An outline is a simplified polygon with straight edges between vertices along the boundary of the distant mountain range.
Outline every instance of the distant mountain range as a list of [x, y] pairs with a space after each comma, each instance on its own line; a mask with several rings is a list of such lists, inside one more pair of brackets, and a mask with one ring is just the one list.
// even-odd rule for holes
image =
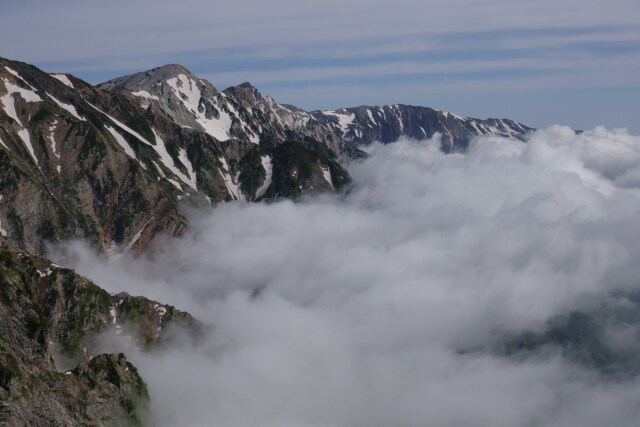
[[520, 139], [532, 129], [510, 120], [476, 120], [429, 108], [400, 105], [347, 108], [331, 111], [308, 112], [294, 106], [279, 104], [247, 83], [221, 91], [179, 65], [168, 65], [110, 80], [95, 87], [69, 74], [49, 74], [27, 64], [0, 58], [0, 158], [3, 166], [0, 172], [0, 237], [13, 249], [41, 253], [43, 241], [58, 241], [75, 237], [85, 238], [101, 250], [114, 253], [142, 249], [157, 232], [180, 234], [187, 224], [179, 206], [183, 203], [202, 205], [227, 200], [258, 200], [337, 190], [350, 180], [340, 163], [365, 155], [357, 147], [376, 141], [391, 143], [402, 137], [422, 139], [441, 133], [443, 151], [464, 151], [475, 135], [497, 135]]

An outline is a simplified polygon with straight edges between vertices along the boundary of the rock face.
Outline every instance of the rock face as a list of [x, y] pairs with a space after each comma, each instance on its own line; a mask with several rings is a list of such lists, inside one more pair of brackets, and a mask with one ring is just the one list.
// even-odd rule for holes
[[310, 113], [291, 105], [278, 104], [271, 96], [263, 94], [247, 82], [240, 85], [228, 88], [223, 92], [228, 99], [233, 99], [243, 109], [250, 112], [251, 119], [260, 130], [260, 144], [276, 145], [287, 140], [294, 140], [301, 141], [310, 148], [321, 152], [332, 158], [336, 157], [341, 158], [352, 159], [362, 157], [362, 153], [338, 135], [329, 127], [317, 120]]
[[191, 316], [172, 307], [139, 297], [132, 297], [126, 294], [111, 295], [71, 270], [58, 267], [50, 262], [27, 254], [2, 251], [0, 255], [0, 378], [0, 425], [125, 425], [139, 424], [144, 417], [148, 398], [146, 386], [136, 369], [123, 354], [90, 354], [96, 334], [114, 327], [117, 333], [131, 333], [139, 346], [148, 348], [163, 339], [165, 327], [170, 324], [182, 325], [197, 332], [198, 325]]
[[418, 140], [430, 138], [437, 133], [442, 134], [442, 149], [446, 152], [465, 151], [471, 139], [476, 136], [483, 135], [494, 135], [522, 140], [525, 135], [534, 129], [508, 119], [493, 119], [483, 120], [461, 117], [454, 114], [425, 107], [412, 106], [399, 104], [383, 106], [364, 106], [353, 108], [344, 108], [333, 111], [312, 111], [313, 116], [327, 125], [339, 136], [356, 145], [365, 145], [377, 141], [384, 143], [394, 142], [403, 137], [413, 138]]

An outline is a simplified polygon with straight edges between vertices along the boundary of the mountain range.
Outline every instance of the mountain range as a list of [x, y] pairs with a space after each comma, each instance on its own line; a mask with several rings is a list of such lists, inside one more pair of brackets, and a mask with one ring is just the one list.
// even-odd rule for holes
[[[123, 355], [86, 355], [86, 342], [130, 311], [139, 331], [154, 331], [176, 321], [196, 331], [200, 326], [189, 315], [148, 299], [109, 294], [78, 275], [41, 258], [49, 243], [81, 238], [109, 257], [141, 253], [159, 232], [177, 237], [189, 226], [184, 209], [235, 200], [253, 202], [339, 191], [351, 182], [345, 164], [366, 156], [364, 147], [376, 141], [389, 144], [401, 138], [428, 139], [439, 133], [443, 152], [464, 152], [473, 138], [480, 135], [497, 135], [522, 140], [533, 129], [508, 119], [479, 120], [425, 107], [403, 105], [369, 106], [310, 112], [291, 105], [280, 104], [247, 82], [221, 91], [179, 65], [168, 65], [114, 79], [94, 86], [69, 74], [51, 74], [25, 63], [0, 58], [0, 311], [3, 321], [0, 327], [0, 417], [33, 425], [96, 424], [126, 424], [139, 422], [135, 406], [147, 398], [144, 382]], [[150, 345], [159, 337], [149, 333], [137, 338]], [[46, 413], [50, 422], [33, 421]]]
[[68, 74], [49, 74], [23, 63], [0, 59], [0, 154], [2, 165], [0, 187], [0, 223], [2, 238], [11, 249], [42, 253], [45, 241], [85, 238], [100, 250], [111, 254], [142, 250], [157, 232], [179, 235], [187, 224], [180, 205], [207, 205], [226, 200], [261, 200], [338, 190], [350, 180], [341, 163], [365, 156], [358, 147], [377, 141], [389, 143], [403, 137], [422, 139], [441, 133], [443, 151], [464, 151], [475, 135], [498, 135], [521, 139], [531, 128], [509, 120], [476, 120], [424, 107], [396, 105], [308, 112], [293, 106], [278, 103], [246, 82], [222, 91], [178, 65], [169, 65], [115, 79], [93, 86]]

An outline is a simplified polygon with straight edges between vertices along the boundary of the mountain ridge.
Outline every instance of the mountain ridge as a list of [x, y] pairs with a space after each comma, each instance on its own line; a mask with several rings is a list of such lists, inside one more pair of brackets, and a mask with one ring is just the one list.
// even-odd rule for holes
[[[281, 150], [275, 145], [262, 147], [250, 141], [234, 138], [221, 141], [203, 131], [179, 124], [156, 104], [140, 102], [140, 98], [129, 92], [108, 92], [67, 74], [48, 74], [28, 64], [0, 59], [0, 156], [3, 166], [0, 172], [0, 242], [14, 249], [43, 254], [45, 240], [53, 242], [76, 238], [84, 238], [100, 251], [115, 254], [127, 251], [140, 252], [157, 233], [180, 235], [188, 223], [181, 205], [202, 206], [228, 200], [253, 200], [271, 197], [297, 197], [302, 194], [336, 190], [346, 181], [340, 178], [347, 172], [332, 159], [338, 156], [328, 148], [313, 158], [315, 163], [303, 165], [311, 174], [299, 176], [295, 162], [277, 163], [299, 177], [293, 185], [267, 192], [274, 169], [271, 161]], [[246, 156], [260, 158], [258, 162], [242, 161]], [[322, 171], [327, 168], [336, 173], [329, 177]], [[304, 150], [313, 150], [312, 142], [307, 142]], [[183, 67], [173, 66], [171, 72], [182, 71]]]

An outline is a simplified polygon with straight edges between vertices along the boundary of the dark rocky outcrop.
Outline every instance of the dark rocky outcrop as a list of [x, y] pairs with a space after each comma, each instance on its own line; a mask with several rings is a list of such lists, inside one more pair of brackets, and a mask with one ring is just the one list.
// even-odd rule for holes
[[163, 331], [170, 324], [182, 325], [197, 334], [200, 327], [190, 315], [167, 305], [125, 294], [111, 295], [72, 270], [59, 267], [49, 261], [23, 253], [1, 251], [0, 257], [0, 425], [131, 425], [140, 423], [144, 417], [148, 398], [146, 386], [136, 369], [123, 354], [91, 354], [97, 334], [113, 327], [117, 333], [130, 333], [140, 347], [148, 348], [164, 339]]

